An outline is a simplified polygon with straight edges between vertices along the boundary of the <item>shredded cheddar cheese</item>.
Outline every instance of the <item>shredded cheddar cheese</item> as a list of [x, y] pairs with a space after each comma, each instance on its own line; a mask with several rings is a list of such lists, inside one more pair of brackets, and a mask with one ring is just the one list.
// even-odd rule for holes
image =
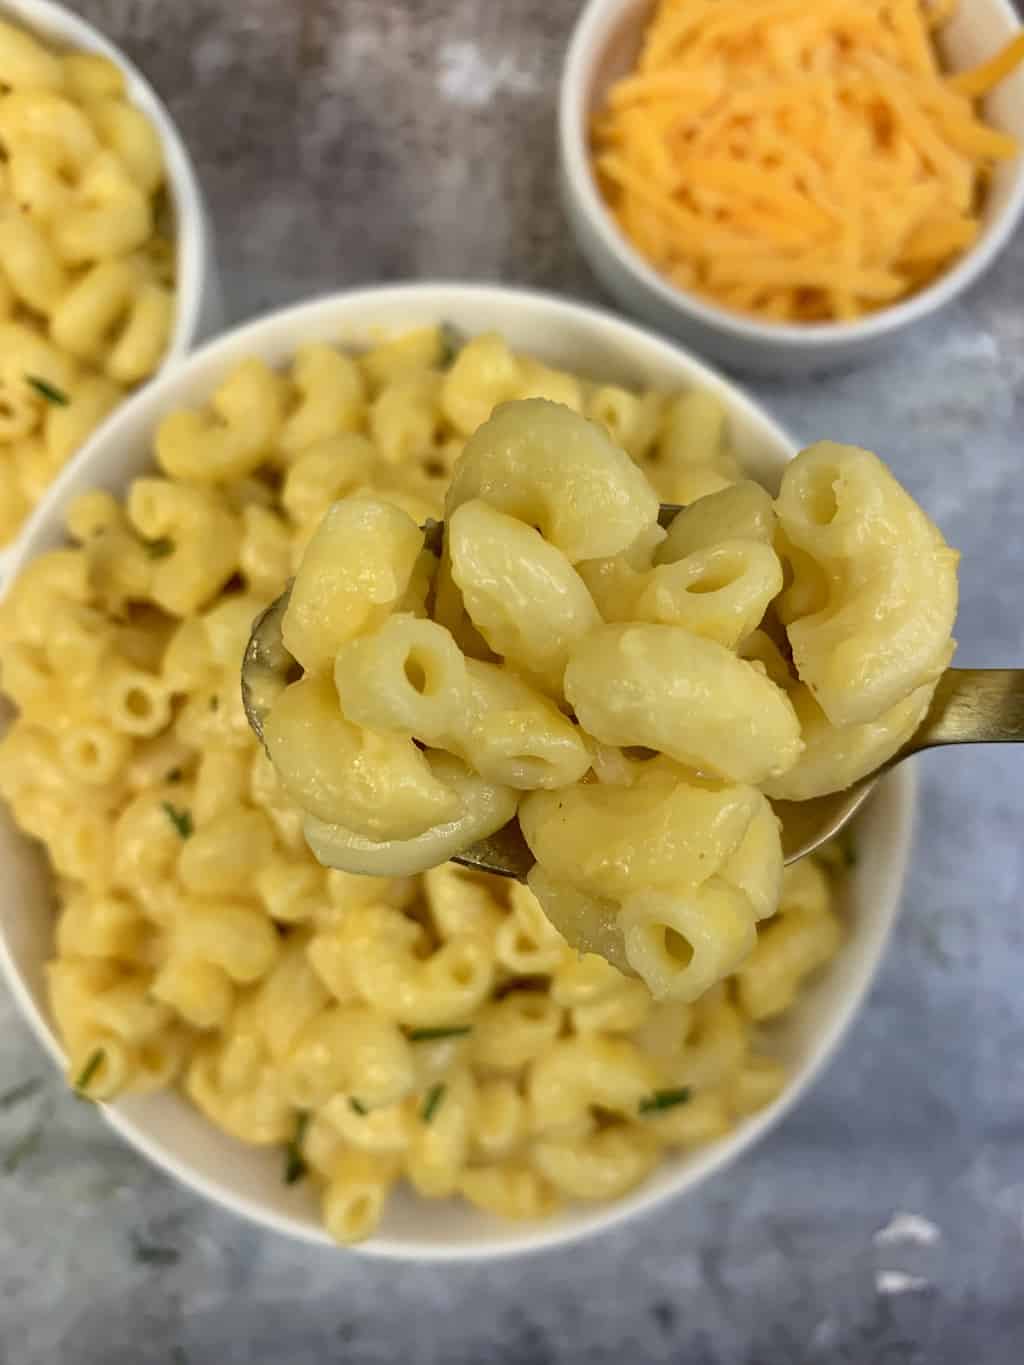
[[603, 192], [628, 239], [672, 282], [730, 308], [778, 321], [807, 322], [851, 319], [892, 304], [928, 284], [978, 239], [980, 202], [994, 163], [1020, 154], [1016, 140], [985, 123], [977, 102], [1024, 60], [1024, 34], [977, 68], [953, 75], [942, 70], [933, 32], [950, 18], [955, 0], [664, 0], [659, 1], [647, 29], [636, 69], [612, 86], [592, 129], [595, 166]]

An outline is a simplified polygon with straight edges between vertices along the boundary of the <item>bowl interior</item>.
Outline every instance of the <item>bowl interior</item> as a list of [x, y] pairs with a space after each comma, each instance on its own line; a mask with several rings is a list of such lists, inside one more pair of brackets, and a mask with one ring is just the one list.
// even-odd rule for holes
[[[222, 307], [205, 208], [186, 148], [162, 101], [145, 78], [118, 48], [84, 20], [50, 0], [0, 0], [0, 15], [60, 49], [99, 53], [115, 62], [124, 72], [129, 100], [148, 117], [160, 136], [165, 158], [167, 195], [173, 220], [176, 248], [176, 296], [175, 319], [161, 371], [181, 360], [200, 338], [211, 335], [223, 322]], [[11, 562], [11, 546], [0, 549], [0, 581]]]
[[[320, 340], [358, 347], [405, 327], [445, 319], [468, 334], [497, 329], [516, 347], [596, 379], [666, 387], [705, 386], [722, 396], [729, 408], [733, 442], [746, 469], [773, 489], [795, 446], [782, 430], [731, 383], [674, 347], [596, 310], [529, 293], [492, 288], [424, 285], [373, 290], [312, 302], [248, 325], [195, 353], [184, 365], [129, 401], [58, 480], [30, 520], [14, 567], [63, 542], [62, 513], [71, 498], [88, 488], [103, 487], [119, 493], [135, 475], [151, 467], [152, 433], [161, 416], [179, 406], [203, 403], [220, 377], [240, 358], [257, 354], [271, 363], [283, 362], [302, 342]], [[859, 1003], [876, 966], [897, 906], [908, 844], [914, 790], [906, 768], [884, 781], [861, 819], [860, 858], [844, 894], [848, 939], [841, 953], [784, 1023], [766, 1033], [766, 1043], [791, 1066], [793, 1081], [775, 1104], [705, 1150], [666, 1160], [643, 1188], [610, 1206], [574, 1206], [548, 1225], [503, 1224], [454, 1202], [434, 1205], [402, 1194], [392, 1200], [378, 1236], [358, 1249], [368, 1254], [425, 1259], [475, 1257], [538, 1249], [610, 1225], [694, 1184], [746, 1147], [790, 1106], [832, 1049]], [[174, 1093], [125, 1100], [105, 1109], [115, 1127], [153, 1160], [203, 1194], [275, 1230], [325, 1243], [310, 1190], [282, 1184], [279, 1153], [244, 1147], [223, 1136]], [[0, 809], [0, 958], [18, 1002], [53, 1057], [61, 1059], [45, 999], [44, 968], [52, 949], [52, 890], [39, 856]]]
[[[654, 0], [592, 0], [576, 28], [563, 79], [570, 83], [562, 113], [567, 169], [605, 246], [634, 277], [676, 307], [729, 332], [760, 336], [777, 344], [814, 344], [887, 331], [938, 306], [973, 280], [1007, 240], [1024, 209], [1024, 155], [997, 164], [981, 208], [982, 234], [956, 265], [909, 299], [854, 322], [798, 324], [767, 323], [733, 312], [671, 283], [631, 244], [608, 209], [593, 174], [587, 129], [593, 116], [601, 109], [610, 86], [634, 68]], [[962, 0], [956, 15], [939, 33], [939, 50], [950, 71], [969, 69], [992, 56], [1023, 26], [1009, 0]], [[992, 125], [1024, 141], [1024, 69], [1021, 65], [984, 100], [985, 114]]]
[[147, 116], [158, 131], [164, 149], [168, 193], [173, 214], [177, 251], [178, 293], [175, 323], [168, 349], [167, 361], [184, 355], [196, 339], [202, 306], [200, 283], [205, 250], [203, 212], [194, 173], [180, 137], [166, 109], [153, 88], [126, 56], [100, 32], [66, 8], [47, 0], [0, 0], [0, 14], [59, 48], [100, 53], [115, 62], [125, 73], [129, 100]]

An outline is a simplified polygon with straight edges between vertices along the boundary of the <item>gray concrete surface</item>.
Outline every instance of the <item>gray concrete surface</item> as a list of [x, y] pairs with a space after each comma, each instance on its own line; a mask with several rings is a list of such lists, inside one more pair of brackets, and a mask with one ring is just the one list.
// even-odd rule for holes
[[[1003, 750], [934, 756], [925, 763], [921, 830], [901, 922], [871, 1000], [825, 1078], [775, 1135], [703, 1192], [605, 1239], [531, 1260], [452, 1270], [377, 1264], [277, 1241], [207, 1207], [125, 1150], [91, 1109], [66, 1096], [6, 997], [0, 998], [0, 1092], [25, 1082], [28, 1093], [0, 1108], [0, 1360], [6, 1365], [270, 1365], [403, 1361], [407, 1365], [561, 1365], [674, 1361], [697, 1365], [1017, 1365], [1024, 1357], [1024, 916], [1021, 900], [1024, 754]], [[83, 0], [75, 6], [126, 47], [162, 91], [193, 149], [216, 220], [232, 320], [339, 285], [444, 275], [525, 283], [595, 300], [601, 296], [567, 236], [556, 194], [552, 122], [560, 54], [578, 6], [570, 0], [150, 0]], [[960, 662], [1024, 665], [1024, 236], [963, 302], [878, 365], [843, 376], [755, 389], [798, 434], [855, 440], [881, 451], [964, 553]], [[901, 1211], [928, 1221], [892, 1223]]]

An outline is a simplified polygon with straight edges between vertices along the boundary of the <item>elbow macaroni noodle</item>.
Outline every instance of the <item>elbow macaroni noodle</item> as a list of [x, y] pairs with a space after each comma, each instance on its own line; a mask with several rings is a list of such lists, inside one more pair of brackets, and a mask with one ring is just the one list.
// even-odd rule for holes
[[[419, 873], [499, 829], [513, 807], [535, 863], [528, 883], [567, 942], [640, 977], [656, 997], [690, 1003], [741, 967], [757, 941], [757, 923], [775, 914], [782, 881], [780, 826], [768, 798], [804, 799], [841, 789], [893, 754], [918, 723], [953, 652], [957, 555], [874, 455], [825, 441], [804, 451], [786, 468], [777, 500], [750, 482], [733, 480], [720, 405], [707, 393], [691, 393], [665, 400], [652, 458], [687, 504], [664, 532], [652, 483], [598, 420], [538, 396], [505, 402], [470, 436], [452, 471], [440, 557], [424, 551], [412, 518], [363, 493], [334, 503], [300, 560], [282, 625], [283, 641], [306, 672], [277, 696], [264, 727], [268, 750], [287, 790], [306, 813], [307, 838], [324, 864], [362, 873]], [[482, 784], [474, 819], [443, 807], [445, 775], [455, 755]], [[406, 613], [408, 584], [418, 561], [430, 583]], [[601, 402], [617, 429], [633, 430], [627, 403]], [[506, 379], [510, 370], [489, 342], [485, 362]], [[679, 483], [697, 470], [715, 477]]]
[[170, 247], [162, 225], [164, 172], [160, 139], [146, 117], [127, 101], [122, 71], [99, 54], [53, 52], [24, 31], [0, 20], [0, 152], [3, 164], [0, 180], [0, 546], [10, 539], [66, 461], [125, 394], [157, 369], [168, 343], [175, 311]]
[[[285, 1147], [281, 1178], [315, 1181], [327, 1230], [341, 1242], [371, 1236], [398, 1181], [429, 1198], [457, 1195], [501, 1218], [544, 1218], [566, 1199], [613, 1199], [647, 1175], [663, 1151], [711, 1141], [781, 1091], [783, 1070], [756, 1050], [753, 1025], [786, 1009], [842, 937], [831, 870], [810, 862], [782, 872], [777, 823], [758, 782], [819, 787], [875, 754], [933, 684], [895, 663], [879, 682], [880, 716], [840, 725], [793, 675], [772, 612], [741, 640], [725, 627], [732, 611], [749, 625], [772, 574], [788, 506], [737, 480], [714, 399], [596, 386], [513, 353], [496, 335], [473, 339], [446, 365], [442, 328], [419, 328], [355, 357], [322, 345], [303, 348], [285, 374], [251, 362], [228, 377], [209, 411], [168, 417], [155, 439], [160, 472], [137, 479], [122, 502], [100, 491], [77, 499], [66, 518], [73, 544], [33, 561], [0, 606], [2, 682], [19, 713], [0, 744], [0, 791], [22, 828], [46, 846], [60, 898], [49, 994], [74, 1085], [97, 1100], [177, 1084], [210, 1121], [244, 1142]], [[277, 769], [251, 736], [237, 678], [251, 622], [298, 566], [287, 639], [308, 672], [275, 706], [266, 735]], [[610, 707], [600, 685], [621, 655], [655, 702], [662, 635], [683, 651], [695, 697], [723, 663], [722, 711], [696, 732], [663, 717], [673, 754], [644, 758], [659, 710]], [[444, 860], [518, 812], [539, 860], [529, 887], [475, 874]], [[707, 609], [687, 622], [607, 612], [601, 595], [659, 602], [668, 572]], [[423, 553], [418, 521], [436, 515], [454, 466], [449, 519], [461, 536], [439, 563]], [[664, 497], [694, 495], [670, 533], [653, 532], [654, 484]], [[549, 456], [566, 442], [581, 456], [569, 500]], [[510, 474], [480, 426], [496, 403], [523, 398], [492, 419], [515, 466]], [[827, 579], [833, 550], [809, 535], [799, 551]], [[915, 664], [932, 675], [942, 644], [915, 636]], [[863, 459], [832, 449], [831, 462], [856, 461], [882, 497], [890, 487]], [[744, 746], [732, 734], [755, 704], [764, 723]], [[591, 735], [566, 712], [567, 693], [594, 712]], [[182, 434], [204, 446], [204, 476], [197, 481]], [[899, 535], [878, 540], [878, 556], [894, 554]], [[691, 561], [726, 543], [726, 558]], [[434, 620], [444, 581], [448, 616]]]

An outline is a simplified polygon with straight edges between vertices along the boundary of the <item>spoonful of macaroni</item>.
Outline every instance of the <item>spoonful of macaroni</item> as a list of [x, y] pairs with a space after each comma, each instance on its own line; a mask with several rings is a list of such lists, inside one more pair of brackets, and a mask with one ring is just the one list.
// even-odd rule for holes
[[526, 881], [569, 943], [641, 976], [661, 998], [691, 999], [730, 972], [754, 944], [757, 921], [775, 913], [783, 864], [809, 852], [848, 821], [883, 768], [930, 744], [1024, 737], [1024, 708], [1017, 674], [950, 670], [959, 556], [874, 454], [824, 441], [804, 451], [786, 467], [777, 499], [753, 481], [736, 483], [681, 507], [661, 505], [641, 469], [597, 426], [555, 402], [530, 399], [502, 405], [467, 442], [447, 493], [444, 522], [420, 527], [399, 507], [363, 494], [335, 502], [310, 540], [291, 587], [254, 624], [242, 671], [244, 709], [289, 794], [304, 812], [306, 840], [321, 863], [353, 873], [404, 877], [449, 860]]

